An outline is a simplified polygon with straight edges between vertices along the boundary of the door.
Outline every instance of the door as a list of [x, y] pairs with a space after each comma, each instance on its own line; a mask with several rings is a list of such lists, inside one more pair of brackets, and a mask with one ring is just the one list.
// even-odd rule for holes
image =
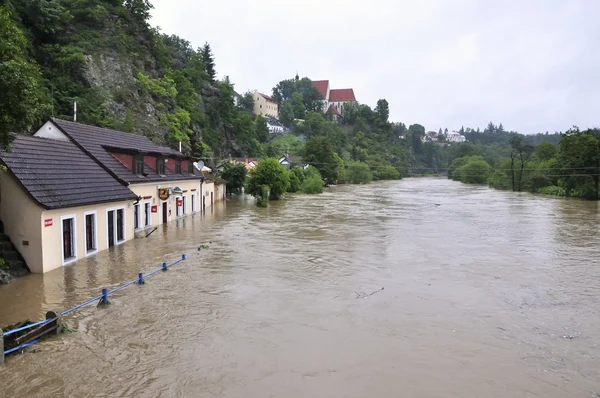
[[163, 223], [167, 223], [168, 221], [168, 206], [167, 202], [163, 202], [162, 205], [162, 219]]
[[212, 207], [214, 203], [213, 200], [213, 192], [211, 192], [211, 200], [210, 204], [211, 202], [211, 207]]
[[67, 260], [74, 257], [74, 252], [73, 241], [74, 243], [73, 234], [73, 218], [63, 219], [63, 260]]
[[108, 246], [112, 248], [115, 244], [115, 224], [114, 220], [115, 216], [115, 211], [109, 211], [108, 214]]

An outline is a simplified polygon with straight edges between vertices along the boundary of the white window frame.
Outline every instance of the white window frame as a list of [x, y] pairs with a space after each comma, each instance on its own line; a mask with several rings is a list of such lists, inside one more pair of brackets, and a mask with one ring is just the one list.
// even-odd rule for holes
[[182, 195], [182, 216], [188, 215], [187, 214], [187, 203], [186, 196], [184, 195]]
[[[98, 223], [97, 210], [89, 211], [84, 213], [84, 239], [85, 243], [84, 248], [86, 257], [92, 255], [97, 254], [99, 249], [98, 246]], [[88, 251], [87, 248], [87, 235], [86, 237], [87, 229], [87, 215], [93, 215], [94, 217], [93, 234], [94, 232], [94, 243], [95, 249]]]
[[[115, 212], [114, 221], [114, 234], [115, 246], [125, 243], [127, 239], [127, 221], [126, 223], [127, 215], [125, 206], [120, 206], [118, 207], [110, 208], [106, 210], [106, 223], [107, 227], [106, 232], [107, 249], [109, 246], [109, 238], [108, 229], [109, 221], [108, 223], [109, 215], [108, 217], [109, 212], [113, 211]], [[118, 234], [117, 211], [122, 209], [124, 214], [123, 225], [123, 235], [124, 239], [120, 241], [117, 239]]]
[[191, 203], [192, 207], [191, 212], [193, 213], [197, 212], [196, 198], [196, 194], [194, 193], [192, 193], [191, 196]]
[[[144, 204], [144, 208], [143, 206], [144, 213], [143, 228], [148, 227], [153, 225], [152, 220], [152, 205], [151, 201], [145, 201]], [[146, 216], [146, 205], [148, 205], [148, 221], [149, 221], [148, 225], [145, 224]]]
[[[60, 217], [60, 227], [61, 233], [60, 237], [61, 251], [61, 262], [63, 266], [70, 264], [77, 261], [77, 227], [76, 214], [65, 215]], [[68, 259], [65, 259], [64, 252], [64, 244], [63, 240], [64, 238], [64, 234], [63, 221], [68, 219], [72, 219], [72, 242], [73, 252], [74, 256]]]
[[[143, 228], [141, 220], [141, 212], [142, 208], [141, 203], [137, 202], [139, 203], [133, 205], [134, 225], [134, 231], [137, 231], [143, 229]], [[136, 205], [138, 208], [137, 217], [137, 221], [138, 227], [136, 230], [135, 226], [135, 223], [136, 213], [135, 209]], [[116, 222], [116, 217], [115, 220]]]

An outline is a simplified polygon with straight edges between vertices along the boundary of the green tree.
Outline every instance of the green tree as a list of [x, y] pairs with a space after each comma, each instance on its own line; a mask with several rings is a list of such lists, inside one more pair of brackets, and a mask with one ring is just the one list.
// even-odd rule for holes
[[536, 149], [536, 156], [539, 160], [544, 161], [552, 159], [556, 157], [558, 153], [558, 148], [553, 144], [549, 142], [541, 142]]
[[250, 178], [248, 183], [246, 192], [258, 198], [262, 194], [264, 185], [269, 188], [269, 200], [278, 200], [287, 191], [290, 184], [289, 175], [288, 171], [281, 165], [277, 159], [273, 158], [264, 158], [250, 173]]
[[333, 150], [333, 146], [331, 140], [326, 137], [321, 137], [320, 136], [310, 138], [305, 145], [303, 156], [304, 161], [313, 166], [317, 169], [325, 180], [327, 184], [333, 184], [337, 181], [340, 171], [340, 165], [337, 154]]
[[347, 177], [348, 181], [353, 184], [359, 184], [368, 183], [372, 181], [373, 175], [369, 167], [366, 163], [360, 162], [353, 162], [348, 165]]
[[38, 66], [34, 63], [27, 60], [26, 55], [27, 42], [22, 32], [12, 21], [8, 11], [0, 5], [0, 145], [5, 149], [10, 143], [10, 133], [25, 130], [35, 122], [40, 115], [42, 94], [39, 84], [41, 76]]
[[298, 192], [301, 188], [301, 182], [298, 176], [298, 173], [293, 170], [288, 170], [289, 176], [290, 184], [288, 188], [288, 192], [293, 193]]
[[[599, 184], [600, 186], [600, 129], [590, 129], [582, 131], [575, 127], [565, 133], [560, 142], [559, 166], [563, 171], [565, 178], [567, 194], [571, 194], [576, 188], [582, 191], [581, 196], [597, 200], [600, 199]], [[587, 190], [586, 185], [591, 182], [591, 187]]]
[[202, 48], [201, 55], [202, 62], [204, 66], [204, 70], [211, 80], [215, 81], [216, 74], [214, 58], [212, 52], [211, 47], [207, 41]]
[[462, 182], [470, 184], [486, 184], [491, 171], [491, 167], [488, 163], [481, 159], [471, 159], [468, 163], [460, 167], [457, 171], [459, 177]]
[[319, 194], [323, 192], [324, 182], [322, 178], [318, 175], [310, 174], [312, 175], [307, 176], [302, 183], [301, 188], [301, 192], [308, 194]]
[[377, 105], [375, 109], [375, 114], [376, 112], [381, 122], [387, 123], [389, 118], [389, 105], [388, 101], [384, 99], [381, 99], [377, 101]]
[[221, 176], [226, 182], [227, 192], [232, 193], [240, 193], [245, 183], [247, 175], [247, 169], [244, 164], [238, 163], [226, 162], [222, 165], [224, 169]]
[[[521, 187], [523, 178], [523, 173], [525, 165], [529, 160], [536, 148], [531, 145], [525, 143], [523, 136], [515, 134], [510, 138], [511, 154], [510, 152], [511, 162], [511, 173], [512, 191], [521, 191]], [[519, 167], [518, 174], [515, 174], [515, 163], [518, 162]]]

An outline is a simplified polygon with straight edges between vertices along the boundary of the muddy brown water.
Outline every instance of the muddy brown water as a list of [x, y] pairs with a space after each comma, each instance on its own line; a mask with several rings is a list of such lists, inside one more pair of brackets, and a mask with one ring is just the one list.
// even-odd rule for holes
[[[109, 298], [113, 304], [104, 310], [91, 306], [65, 317], [69, 325], [79, 330], [36, 345], [35, 351], [12, 357], [0, 369], [0, 397], [85, 397], [89, 396], [178, 397], [598, 397], [600, 392], [600, 209], [598, 203], [545, 198], [468, 186], [446, 180], [424, 178], [357, 186], [339, 186], [320, 196], [295, 196], [264, 209], [255, 207], [251, 198], [233, 199], [204, 217], [190, 217], [167, 226], [144, 240], [136, 240], [90, 259], [44, 275], [33, 275], [0, 289], [0, 326], [28, 318], [40, 320], [47, 309], [68, 308], [98, 294], [100, 287], [114, 287], [185, 253], [190, 259], [148, 280], [145, 286], [131, 286]], [[370, 293], [382, 287], [386, 289], [359, 300], [354, 291]], [[211, 241], [210, 249], [196, 252], [198, 245]]]

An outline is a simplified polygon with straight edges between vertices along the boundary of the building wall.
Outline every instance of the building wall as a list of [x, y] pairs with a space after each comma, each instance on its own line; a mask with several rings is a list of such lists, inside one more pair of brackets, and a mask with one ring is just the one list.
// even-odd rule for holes
[[[133, 227], [133, 207], [130, 201], [123, 202], [117, 202], [63, 209], [49, 210], [42, 212], [37, 224], [41, 230], [42, 239], [43, 269], [35, 272], [47, 272], [83, 258], [93, 255], [108, 248], [108, 211], [123, 209], [125, 217], [124, 228], [124, 239], [119, 242], [115, 241], [116, 246], [134, 238]], [[63, 259], [62, 219], [74, 217], [75, 256], [69, 262]], [[87, 214], [95, 214], [95, 250], [86, 251], [86, 233], [85, 219]], [[51, 220], [52, 226], [46, 223]]]
[[[155, 226], [163, 224], [163, 203], [167, 203], [167, 222], [177, 219], [177, 198], [186, 197], [186, 211], [184, 215], [182, 209], [181, 216], [188, 215], [200, 211], [201, 207], [200, 194], [201, 180], [193, 180], [146, 184], [132, 184], [128, 186], [135, 194], [142, 197], [140, 201], [140, 211], [139, 215], [141, 219], [140, 225], [141, 229], [145, 229], [144, 220], [144, 203], [148, 202], [150, 206], [157, 205], [157, 213], [152, 213], [150, 218], [151, 222], [150, 226]], [[160, 188], [174, 188], [178, 187], [184, 192], [180, 195], [171, 195], [165, 202], [158, 198], [158, 192]], [[192, 205], [192, 196], [194, 196], [195, 206]], [[133, 220], [133, 209], [132, 211], [132, 222]]]
[[253, 93], [254, 105], [254, 114], [264, 116], [269, 116], [278, 119], [278, 107], [277, 103], [272, 102], [268, 101], [261, 95], [257, 92]]
[[32, 272], [40, 273], [43, 272], [42, 242], [42, 236], [40, 224], [40, 219], [43, 208], [32, 199], [14, 178], [7, 171], [0, 171], [0, 218], [4, 225], [5, 234], [10, 238], [15, 247], [21, 254]]
[[224, 201], [226, 200], [226, 185], [224, 184], [216, 184], [214, 185], [215, 197], [215, 202]]
[[[206, 180], [202, 185], [202, 194], [201, 203], [203, 207], [204, 211], [209, 210], [212, 206], [216, 200], [215, 191], [215, 186], [214, 182]], [[212, 197], [212, 202], [211, 200]]]

